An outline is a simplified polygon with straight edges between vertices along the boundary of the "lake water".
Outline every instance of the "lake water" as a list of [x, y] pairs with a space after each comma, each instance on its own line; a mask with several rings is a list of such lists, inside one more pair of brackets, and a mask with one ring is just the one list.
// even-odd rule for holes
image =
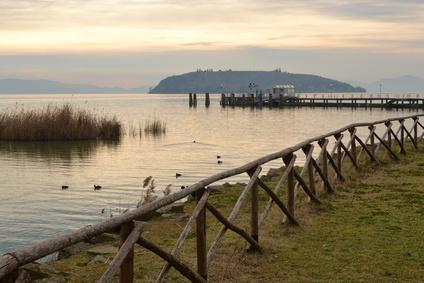
[[[198, 108], [189, 108], [187, 95], [153, 95], [147, 94], [91, 95], [0, 95], [0, 111], [17, 108], [40, 108], [48, 104], [72, 103], [99, 113], [115, 114], [126, 126], [139, 124], [148, 119], [159, 118], [167, 122], [167, 134], [160, 137], [126, 137], [118, 143], [75, 142], [61, 143], [0, 143], [0, 253], [11, 251], [54, 235], [108, 218], [136, 205], [142, 193], [142, 181], [148, 176], [154, 176], [158, 192], [170, 183], [173, 191], [217, 172], [238, 166], [269, 153], [277, 151], [306, 139], [354, 122], [361, 122], [412, 114], [408, 111], [390, 111], [375, 109], [363, 109], [305, 108], [252, 110], [248, 108], [220, 108], [218, 95], [211, 95], [211, 108], [204, 108], [203, 96], [199, 96]], [[246, 176], [237, 176], [231, 181], [247, 181]], [[104, 187], [99, 192], [92, 189], [95, 183]], [[216, 155], [221, 155], [223, 163], [218, 165]], [[281, 166], [281, 162], [276, 161], [270, 166]], [[61, 185], [69, 185], [69, 190], [62, 190]], [[176, 172], [183, 174], [176, 180]]]

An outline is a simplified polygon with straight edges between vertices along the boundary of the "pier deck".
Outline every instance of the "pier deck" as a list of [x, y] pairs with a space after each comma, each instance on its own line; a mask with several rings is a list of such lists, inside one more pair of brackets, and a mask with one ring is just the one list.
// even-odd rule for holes
[[359, 107], [368, 108], [397, 108], [424, 109], [424, 98], [374, 98], [370, 97], [338, 98], [328, 98], [322, 97], [318, 98], [302, 97], [285, 97], [281, 96], [277, 97], [272, 97], [272, 95], [261, 97], [262, 96], [255, 97], [253, 94], [249, 95], [237, 95], [232, 94], [228, 96], [222, 93], [220, 105], [224, 107], [228, 106], [235, 107], [268, 107], [272, 108], [293, 107], [348, 107], [355, 108]]

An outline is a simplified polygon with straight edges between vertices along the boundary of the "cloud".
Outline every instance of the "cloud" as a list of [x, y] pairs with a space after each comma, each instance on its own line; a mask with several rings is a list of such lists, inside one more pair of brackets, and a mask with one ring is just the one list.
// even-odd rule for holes
[[[0, 54], [41, 53], [119, 52], [185, 50], [210, 50], [243, 48], [247, 46], [270, 48], [339, 48], [376, 49], [382, 52], [404, 51], [423, 52], [424, 47], [419, 45], [424, 39], [422, 28], [424, 24], [424, 4], [417, 0], [356, 0], [269, 0], [257, 1], [217, 0], [207, 1], [177, 0], [7, 0], [1, 0], [0, 5]], [[375, 43], [379, 41], [387, 44], [379, 46]]]

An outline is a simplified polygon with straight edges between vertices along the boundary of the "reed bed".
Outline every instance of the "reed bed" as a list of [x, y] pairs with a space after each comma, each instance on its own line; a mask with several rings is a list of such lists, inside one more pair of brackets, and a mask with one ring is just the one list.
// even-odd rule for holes
[[122, 135], [122, 123], [115, 117], [99, 116], [89, 111], [77, 108], [69, 104], [59, 105], [49, 105], [41, 109], [35, 110], [16, 110], [3, 113], [0, 113], [0, 140], [15, 141], [52, 141], [91, 140], [97, 139], [104, 140], [119, 140]]
[[166, 133], [167, 126], [165, 121], [163, 121], [159, 119], [153, 119], [155, 120], [150, 120], [145, 122], [144, 130], [145, 134], [156, 135], [161, 135]]

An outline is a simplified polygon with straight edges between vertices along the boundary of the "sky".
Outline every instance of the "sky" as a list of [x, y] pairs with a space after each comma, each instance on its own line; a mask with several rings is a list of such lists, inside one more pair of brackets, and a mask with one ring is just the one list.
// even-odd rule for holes
[[244, 70], [272, 70], [277, 68], [296, 73], [311, 73], [351, 82], [369, 82], [384, 78], [405, 75], [424, 76], [424, 0], [277, 0], [247, 1], [224, 0], [197, 1], [185, 0], [0, 0], [0, 78], [49, 79], [66, 82], [125, 87], [153, 86], [166, 76], [192, 71], [201, 68]]

